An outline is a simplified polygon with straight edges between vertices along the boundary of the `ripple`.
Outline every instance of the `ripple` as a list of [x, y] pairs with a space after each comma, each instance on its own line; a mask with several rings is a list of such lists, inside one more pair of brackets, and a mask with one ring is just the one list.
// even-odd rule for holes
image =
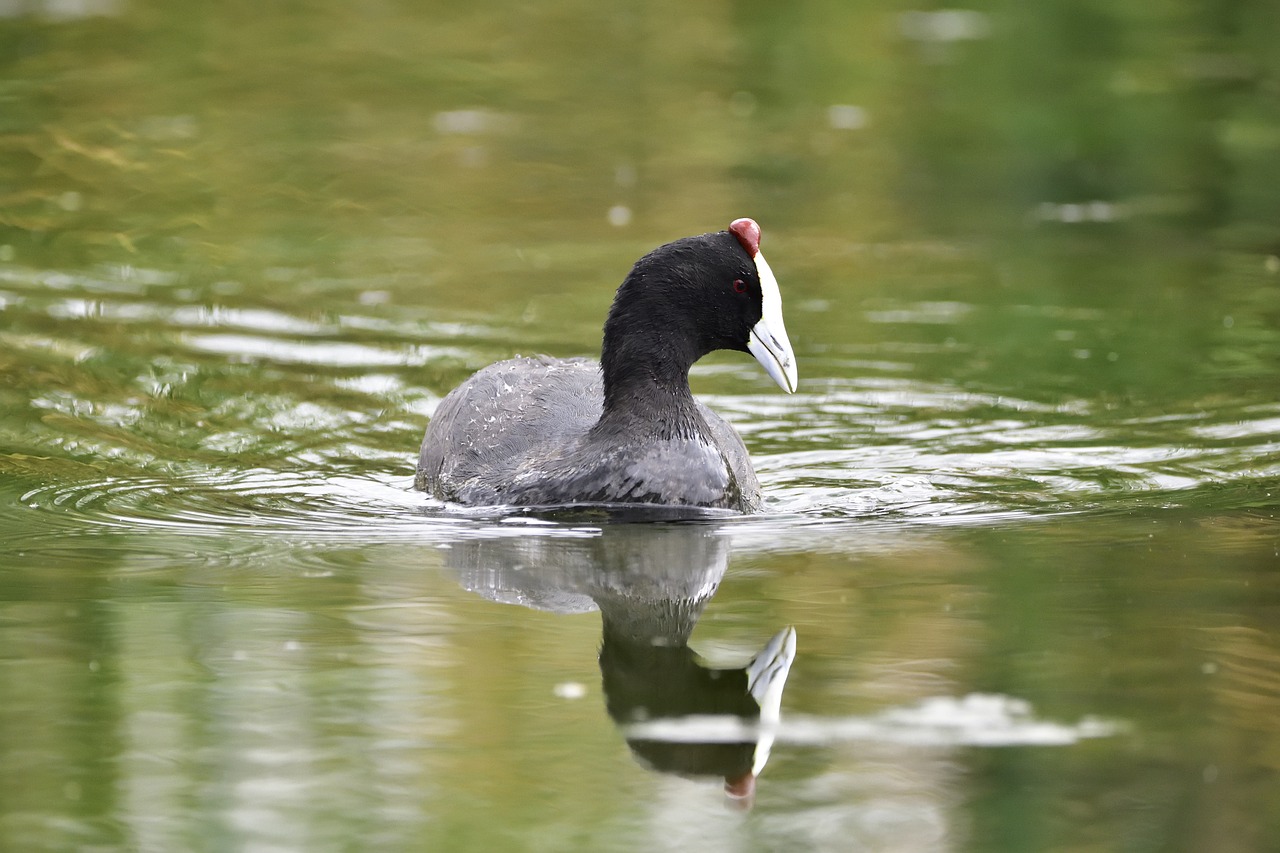
[[[880, 430], [866, 444], [850, 443], [848, 428], [821, 447], [756, 453], [756, 463], [768, 500], [766, 513], [718, 521], [734, 538], [766, 550], [815, 548], [812, 531], [859, 536], [877, 525], [944, 526], [985, 525], [1084, 512], [1128, 511], [1136, 506], [1167, 507], [1210, 501], [1222, 509], [1280, 503], [1280, 487], [1270, 491], [1280, 472], [1280, 419], [1276, 406], [1252, 406], [1245, 412], [1230, 408], [1191, 419], [1157, 416], [1102, 425], [1086, 411], [1077, 422], [1043, 423], [991, 407], [981, 398], [984, 418], [928, 417], [910, 420], [886, 413], [892, 429]], [[0, 457], [0, 468], [27, 482], [46, 483], [21, 492], [17, 503], [38, 512], [18, 535], [29, 543], [46, 533], [80, 527], [123, 530], [166, 530], [204, 535], [234, 532], [289, 535], [294, 541], [371, 540], [445, 542], [459, 538], [581, 534], [570, 518], [543, 526], [511, 523], [512, 514], [502, 508], [464, 510], [444, 506], [411, 489], [409, 477], [393, 471], [412, 458], [408, 449], [401, 460], [395, 452], [369, 451], [363, 471], [343, 474], [323, 453], [288, 468], [270, 463], [251, 468], [165, 463], [161, 474], [131, 471], [126, 460], [87, 465], [29, 456]], [[272, 429], [319, 429], [317, 415], [298, 408], [291, 421], [269, 420]], [[813, 400], [798, 420], [808, 423], [831, 415], [826, 401]], [[730, 400], [736, 413], [756, 406], [752, 397]], [[363, 455], [347, 446], [341, 458]], [[863, 402], [853, 398], [843, 403], [860, 409]]]
[[314, 477], [262, 469], [235, 473], [212, 470], [179, 478], [115, 477], [43, 486], [20, 493], [17, 503], [36, 514], [24, 518], [22, 528], [5, 536], [13, 547], [44, 551], [57, 546], [51, 535], [100, 531], [154, 532], [209, 537], [244, 534], [244, 542], [274, 543], [279, 548], [296, 548], [299, 543], [360, 543], [416, 541], [437, 545], [464, 539], [542, 536], [578, 538], [597, 534], [579, 520], [556, 521], [522, 517], [502, 508], [451, 509], [411, 488], [409, 478], [336, 476]]
[[236, 473], [210, 471], [200, 476], [164, 478], [141, 476], [42, 486], [20, 494], [18, 502], [47, 516], [69, 516], [99, 527], [136, 530], [165, 529], [196, 533], [221, 533], [229, 531], [306, 532], [320, 536], [359, 531], [383, 535], [420, 523], [425, 497], [400, 486], [368, 479], [336, 476], [320, 479], [260, 470]]
[[[241, 532], [285, 535], [288, 541], [406, 539], [440, 543], [469, 536], [572, 535], [572, 523], [508, 525], [500, 508], [471, 513], [440, 505], [408, 487], [416, 441], [441, 387], [424, 387], [419, 367], [431, 374], [480, 360], [475, 339], [498, 333], [445, 316], [431, 320], [353, 312], [354, 302], [341, 302], [325, 314], [294, 313], [269, 304], [191, 305], [173, 278], [141, 271], [103, 270], [83, 275], [39, 275], [0, 268], [13, 321], [1, 339], [40, 371], [14, 366], [17, 413], [5, 419], [0, 474], [16, 475], [17, 504], [34, 511], [15, 535], [30, 545], [42, 534], [87, 530], [165, 530], [202, 535]], [[882, 356], [938, 349], [937, 342], [882, 340], [854, 368], [832, 356], [812, 359], [816, 374], [793, 396], [776, 394], [748, 361], [698, 366], [699, 380], [760, 392], [704, 396], [745, 435], [768, 499], [765, 514], [723, 521], [727, 534], [765, 549], [811, 547], [814, 530], [854, 538], [888, 526], [928, 527], [1009, 523], [1066, 514], [1211, 503], [1216, 507], [1251, 507], [1273, 500], [1268, 485], [1280, 476], [1280, 404], [1232, 401], [1226, 394], [1157, 411], [1111, 411], [1105, 401], [1068, 397], [1049, 401], [916, 377], [914, 356], [887, 362]], [[960, 302], [922, 301], [872, 311], [875, 325], [967, 324], [972, 309]], [[154, 340], [169, 342], [158, 357]]]

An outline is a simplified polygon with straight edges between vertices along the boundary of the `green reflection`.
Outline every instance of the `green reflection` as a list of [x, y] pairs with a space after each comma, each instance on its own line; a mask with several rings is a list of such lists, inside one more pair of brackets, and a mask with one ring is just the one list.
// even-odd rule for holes
[[[0, 0], [0, 849], [659, 849], [678, 845], [757, 850], [858, 843], [869, 849], [1264, 849], [1277, 832], [1275, 581], [1280, 369], [1280, 104], [1274, 96], [1280, 18], [1270, 2], [1006, 3], [946, 10], [879, 3], [220, 4]], [[502, 608], [469, 595], [438, 571], [451, 536], [509, 536], [510, 525], [429, 518], [408, 487], [416, 445], [436, 400], [478, 366], [515, 353], [594, 354], [611, 291], [643, 251], [749, 214], [761, 221], [805, 379], [794, 399], [764, 402], [768, 380], [726, 356], [696, 370], [695, 389], [742, 429], [777, 513], [731, 529], [736, 560], [693, 645], [742, 652], [783, 624], [804, 638], [782, 710], [841, 720], [977, 691], [1025, 699], [1049, 720], [1100, 714], [1131, 722], [1135, 735], [1059, 749], [906, 749], [882, 742], [776, 746], [756, 810], [747, 818], [721, 810], [721, 790], [655, 777], [634, 764], [593, 692], [581, 703], [555, 697], [557, 683], [597, 684], [599, 622]]]

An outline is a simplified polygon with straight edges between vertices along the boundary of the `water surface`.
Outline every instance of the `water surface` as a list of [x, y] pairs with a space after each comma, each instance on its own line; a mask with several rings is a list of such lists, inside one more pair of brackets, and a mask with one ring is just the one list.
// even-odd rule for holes
[[[924, 11], [877, 3], [806, 7], [549, 4], [479, 8], [28, 3], [0, 3], [0, 772], [0, 849], [27, 850], [848, 850], [1268, 850], [1280, 827], [1280, 234], [1280, 116], [1274, 106], [1276, 16], [1261, 2], [1208, 11], [1148, 5]], [[746, 355], [720, 352], [694, 368], [693, 389], [743, 432], [769, 501], [761, 515], [639, 524], [587, 513], [550, 519], [449, 511], [410, 489], [417, 444], [438, 399], [478, 367], [512, 354], [594, 355], [612, 290], [643, 251], [746, 215], [760, 220], [801, 368], [798, 393], [784, 396]], [[683, 720], [688, 713], [742, 712], [741, 668], [788, 626], [797, 638], [777, 721]], [[749, 804], [723, 791], [763, 733], [774, 742]]]

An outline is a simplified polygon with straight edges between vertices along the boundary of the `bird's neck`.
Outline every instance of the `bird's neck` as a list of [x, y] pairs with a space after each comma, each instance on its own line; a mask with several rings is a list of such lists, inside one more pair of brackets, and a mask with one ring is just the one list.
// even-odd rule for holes
[[706, 428], [688, 384], [688, 373], [694, 358], [687, 345], [682, 345], [678, 337], [659, 329], [638, 330], [631, 327], [625, 337], [611, 334], [607, 327], [601, 359], [604, 397], [603, 412], [596, 429], [609, 429], [633, 422], [641, 424], [645, 434], [660, 438], [694, 438], [704, 434]]

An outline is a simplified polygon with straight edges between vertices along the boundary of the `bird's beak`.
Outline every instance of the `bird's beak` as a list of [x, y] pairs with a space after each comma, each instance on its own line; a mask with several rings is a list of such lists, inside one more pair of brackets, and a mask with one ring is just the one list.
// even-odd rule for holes
[[759, 362], [774, 381], [788, 393], [795, 392], [798, 383], [795, 358], [784, 326], [780, 291], [776, 279], [762, 253], [757, 252], [754, 257], [762, 290], [762, 317], [749, 333], [748, 350]]

